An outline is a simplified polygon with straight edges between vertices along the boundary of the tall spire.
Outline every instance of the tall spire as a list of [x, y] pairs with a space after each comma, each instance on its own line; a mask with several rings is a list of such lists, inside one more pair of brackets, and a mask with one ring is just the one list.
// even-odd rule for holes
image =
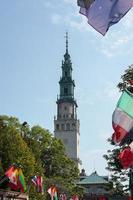
[[68, 32], [66, 32], [66, 37], [65, 35], [66, 41], [66, 53], [68, 53]]
[[60, 86], [60, 99], [64, 99], [67, 100], [65, 99], [69, 100], [67, 99], [74, 101], [74, 90], [75, 84], [73, 79], [72, 78], [72, 64], [70, 56], [68, 52], [68, 33], [67, 31], [65, 36], [66, 40], [66, 51], [64, 55], [64, 60], [62, 62], [62, 77], [61, 77], [59, 82]]

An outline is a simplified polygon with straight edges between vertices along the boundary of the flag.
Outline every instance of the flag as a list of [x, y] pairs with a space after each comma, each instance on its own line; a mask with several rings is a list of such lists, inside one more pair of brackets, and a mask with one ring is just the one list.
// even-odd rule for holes
[[37, 186], [37, 192], [44, 194], [42, 193], [44, 193], [43, 188], [43, 180], [41, 176], [37, 176], [36, 182], [37, 184], [36, 188]]
[[129, 140], [133, 140], [133, 96], [129, 91], [125, 90], [122, 94], [118, 102], [115, 110], [112, 116], [112, 125], [115, 132], [112, 136], [112, 139], [114, 143], [120, 145]]
[[80, 7], [80, 13], [86, 16], [88, 20], [88, 23], [96, 30], [103, 35], [105, 35], [108, 30], [110, 26], [120, 21], [123, 16], [132, 8], [133, 4], [133, 0], [95, 0], [91, 5], [89, 8]]
[[117, 0], [116, 3], [116, 4], [112, 10], [110, 18], [110, 22], [109, 26], [110, 26], [120, 21], [123, 16], [133, 7], [133, 0], [125, 0], [127, 1], [123, 0]]
[[44, 193], [43, 186], [43, 178], [40, 176], [35, 176], [37, 175], [31, 177], [31, 181], [36, 188], [37, 192], [39, 192], [43, 194]]
[[95, 1], [93, 0], [77, 0], [77, 5], [81, 7], [86, 8], [86, 9], [90, 7], [90, 5]]
[[114, 143], [118, 145], [122, 145], [124, 142], [124, 137], [127, 140], [129, 137], [133, 139], [133, 119], [124, 112], [119, 108], [117, 107], [114, 112], [112, 118], [112, 125], [115, 132], [114, 133], [112, 136], [112, 139]]
[[126, 113], [131, 117], [133, 118], [133, 94], [132, 94], [127, 90], [125, 90], [122, 94], [117, 104], [117, 108], [118, 107]]
[[57, 194], [57, 190], [55, 186], [53, 186], [51, 187], [46, 191], [50, 194], [51, 197], [51, 200], [58, 200]]
[[31, 182], [35, 185], [33, 186], [37, 186], [37, 176], [32, 176], [31, 178]]
[[12, 184], [17, 186], [18, 182], [18, 169], [13, 166], [12, 166], [6, 171], [5, 175], [9, 178], [9, 182]]
[[18, 172], [18, 184], [21, 192], [25, 192], [26, 190], [26, 185], [23, 173], [21, 169], [19, 169]]
[[16, 191], [20, 191], [22, 192], [26, 191], [26, 186], [24, 178], [24, 176], [21, 169], [19, 167], [19, 169], [14, 166], [12, 166], [6, 171], [5, 175], [9, 178], [9, 184], [8, 184], [10, 188]]
[[60, 198], [58, 199], [63, 200], [67, 200], [66, 194], [65, 193], [61, 193], [63, 194], [60, 194]]
[[131, 150], [130, 146], [126, 147], [123, 151], [122, 149], [122, 153], [121, 151], [120, 154], [118, 156], [119, 159], [121, 164], [124, 169], [127, 169], [133, 166], [133, 152]]

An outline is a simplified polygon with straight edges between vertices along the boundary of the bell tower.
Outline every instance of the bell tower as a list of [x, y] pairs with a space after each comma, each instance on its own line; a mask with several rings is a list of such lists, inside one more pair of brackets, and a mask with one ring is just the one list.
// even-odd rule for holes
[[73, 159], [76, 163], [78, 167], [80, 166], [81, 162], [79, 158], [79, 146], [80, 134], [79, 130], [80, 124], [79, 120], [77, 118], [77, 103], [75, 99], [74, 98], [74, 91], [75, 83], [73, 79], [72, 78], [72, 64], [70, 56], [68, 52], [68, 33], [66, 33], [66, 51], [64, 55], [64, 59], [62, 62], [62, 67], [61, 65], [62, 71], [62, 75], [59, 82], [60, 89], [60, 93], [57, 99], [57, 114], [54, 120], [54, 134], [56, 138], [61, 139], [65, 147], [66, 153], [67, 154], [69, 158]]

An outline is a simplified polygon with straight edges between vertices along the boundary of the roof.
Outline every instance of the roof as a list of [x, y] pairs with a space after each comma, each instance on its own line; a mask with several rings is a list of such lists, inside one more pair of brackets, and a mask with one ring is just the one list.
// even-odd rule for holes
[[103, 177], [98, 175], [96, 171], [94, 172], [89, 176], [84, 177], [84, 179], [82, 179], [82, 180], [78, 182], [78, 184], [82, 184], [80, 185], [85, 184], [108, 184], [108, 181], [103, 178]]

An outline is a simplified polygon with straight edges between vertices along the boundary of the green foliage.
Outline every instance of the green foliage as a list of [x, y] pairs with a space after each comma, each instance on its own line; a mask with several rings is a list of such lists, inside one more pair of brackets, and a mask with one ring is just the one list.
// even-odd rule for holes
[[[33, 176], [35, 173], [37, 165], [38, 164], [33, 153], [24, 140], [21, 136], [22, 136], [22, 132], [21, 129], [22, 125], [19, 122], [17, 118], [5, 116], [0, 116], [0, 155], [1, 161], [0, 166], [4, 176], [4, 172], [13, 164], [15, 164], [22, 168], [23, 174], [24, 174], [27, 185], [28, 185], [29, 182], [32, 175]], [[37, 200], [38, 199], [41, 199], [35, 191], [32, 192], [34, 193], [30, 192], [30, 196], [35, 196]]]
[[10, 165], [15, 164], [21, 167], [23, 171], [27, 184], [30, 183], [31, 176], [36, 175], [41, 175], [44, 180], [44, 188], [45, 194], [43, 195], [37, 193], [35, 188], [31, 183], [29, 188], [28, 186], [28, 191], [30, 195], [30, 199], [35, 200], [48, 199], [49, 197], [46, 191], [51, 185], [55, 185], [58, 189], [58, 193], [65, 192], [69, 196], [75, 193], [79, 194], [81, 196], [84, 190], [75, 184], [75, 183], [78, 178], [79, 172], [78, 168], [76, 167], [75, 162], [68, 158], [65, 153], [65, 149], [61, 141], [54, 138], [52, 134], [47, 130], [39, 126], [34, 126], [30, 128], [27, 122], [21, 124], [18, 119], [14, 117], [4, 116], [0, 116], [0, 172], [1, 176], [7, 169]]
[[64, 191], [71, 192], [74, 184], [75, 186], [75, 181], [78, 177], [79, 172], [74, 162], [66, 156], [64, 146], [60, 140], [58, 140], [51, 135], [48, 130], [45, 129], [39, 126], [34, 126], [33, 128], [32, 126], [30, 133], [28, 134], [27, 141], [28, 144], [35, 156], [36, 160], [42, 161], [41, 162], [42, 167], [43, 165], [44, 174], [47, 188], [54, 184], [60, 191]]
[[125, 70], [125, 72], [121, 77], [121, 82], [119, 82], [119, 84], [117, 86], [120, 90], [121, 91], [125, 90], [124, 89], [132, 87], [133, 84], [129, 81], [133, 81], [133, 64], [127, 67], [129, 68]]
[[[17, 127], [14, 126], [14, 124], [16, 125], [17, 120], [14, 118], [8, 118], [10, 119], [6, 119], [6, 124], [3, 119], [3, 126], [0, 127], [0, 153], [2, 166], [5, 171], [10, 165], [14, 163], [22, 167], [26, 177], [29, 178], [29, 176], [33, 174], [34, 170], [35, 161], [34, 156], [31, 152], [27, 145], [22, 138]], [[1, 125], [2, 123], [2, 117], [1, 119]], [[11, 119], [11, 121], [9, 120]]]

